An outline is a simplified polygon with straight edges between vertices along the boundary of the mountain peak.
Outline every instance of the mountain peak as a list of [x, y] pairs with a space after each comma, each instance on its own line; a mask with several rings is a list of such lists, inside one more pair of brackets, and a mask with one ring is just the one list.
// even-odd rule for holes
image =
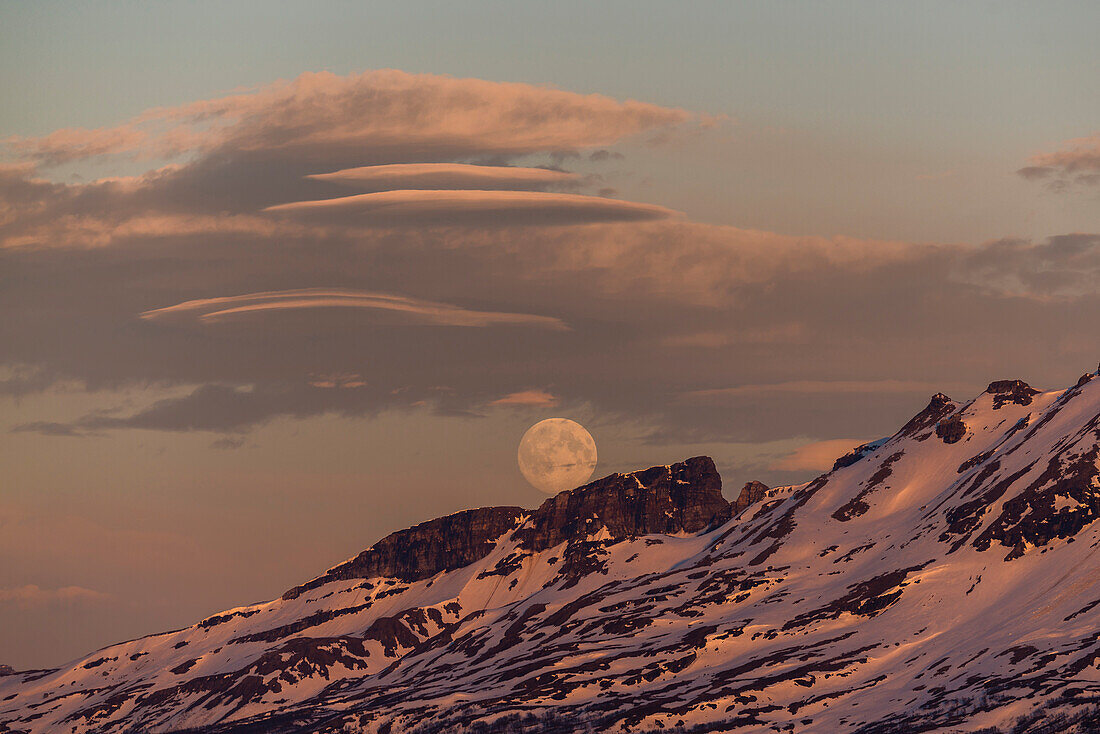
[[732, 515], [731, 505], [723, 498], [721, 479], [711, 457], [697, 456], [672, 465], [658, 466], [626, 474], [613, 474], [578, 488], [561, 493], [543, 503], [516, 534], [527, 549], [541, 550], [584, 536], [594, 527], [604, 526], [614, 540], [654, 533], [698, 532], [714, 523], [727, 521]]
[[[936, 393], [930, 400], [926, 407], [907, 422], [894, 436], [901, 437], [915, 436], [937, 425], [939, 421], [949, 415], [957, 409], [958, 405], [949, 397], [942, 393]], [[920, 439], [927, 438], [927, 434]]]
[[748, 507], [764, 498], [771, 487], [757, 480], [753, 480], [746, 483], [742, 488], [739, 495], [734, 503], [734, 515], [738, 514]]
[[653, 533], [695, 532], [732, 517], [731, 505], [723, 499], [721, 479], [711, 458], [700, 455], [672, 465], [658, 466], [625, 474], [616, 473], [553, 496], [532, 512], [519, 507], [494, 507], [465, 510], [392, 533], [353, 558], [333, 568], [318, 578], [287, 591], [282, 598], [287, 601], [333, 581], [361, 578], [388, 577], [410, 582], [429, 578], [441, 572], [466, 566], [489, 555], [499, 537], [516, 528], [521, 518], [529, 516], [516, 533], [525, 549], [539, 551], [567, 541], [580, 539], [604, 526], [613, 540]]
[[998, 409], [1007, 403], [1011, 403], [1019, 405], [1030, 405], [1034, 396], [1039, 395], [1040, 391], [1033, 388], [1023, 381], [1017, 380], [1002, 380], [991, 382], [986, 389], [984, 393], [994, 395], [994, 409]]

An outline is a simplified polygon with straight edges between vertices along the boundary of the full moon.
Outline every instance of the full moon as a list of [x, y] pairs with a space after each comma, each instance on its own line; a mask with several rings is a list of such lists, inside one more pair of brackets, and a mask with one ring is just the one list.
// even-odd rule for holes
[[597, 461], [596, 445], [592, 437], [585, 428], [572, 420], [561, 418], [551, 418], [540, 421], [527, 430], [520, 441], [518, 452], [519, 468], [528, 482], [541, 491], [550, 494], [554, 494], [583, 485], [591, 476]]

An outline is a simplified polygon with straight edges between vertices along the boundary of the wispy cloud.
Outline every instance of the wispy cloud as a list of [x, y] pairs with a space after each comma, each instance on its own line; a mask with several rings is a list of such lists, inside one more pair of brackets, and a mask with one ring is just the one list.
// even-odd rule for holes
[[109, 599], [110, 595], [90, 589], [78, 586], [68, 586], [52, 589], [45, 589], [33, 584], [18, 587], [0, 588], [0, 604], [11, 604], [23, 608], [29, 608], [58, 605], [82, 605], [100, 603]]
[[1031, 156], [1026, 167], [1019, 169], [1016, 173], [1029, 180], [1047, 181], [1054, 190], [1066, 190], [1073, 185], [1100, 186], [1100, 132], [1091, 136], [1069, 140], [1057, 151], [1039, 153]]
[[412, 323], [462, 327], [484, 327], [496, 325], [525, 325], [564, 331], [569, 327], [558, 318], [529, 314], [471, 310], [448, 304], [389, 294], [342, 290], [310, 289], [297, 289], [277, 292], [267, 292], [194, 300], [142, 313], [139, 317], [148, 321], [196, 322], [209, 324], [240, 316], [292, 310], [327, 308], [361, 309], [397, 313], [410, 317]]
[[559, 400], [553, 394], [541, 389], [514, 392], [490, 402], [491, 406], [532, 407], [540, 407], [544, 408], [558, 406]]
[[496, 190], [538, 188], [574, 184], [582, 178], [577, 174], [553, 169], [504, 166], [478, 165], [455, 163], [407, 163], [359, 167], [309, 175], [310, 179], [341, 184], [369, 190], [414, 189], [465, 189]]
[[151, 110], [118, 126], [98, 129], [65, 129], [40, 137], [15, 137], [5, 141], [11, 149], [33, 161], [48, 165], [106, 155], [169, 158], [215, 150], [249, 153], [278, 150], [282, 156], [319, 162], [352, 158], [367, 153], [394, 160], [447, 160], [461, 156], [526, 153], [605, 146], [627, 136], [674, 127], [693, 119], [686, 111], [595, 95], [581, 95], [547, 87], [381, 70], [343, 76], [325, 72], [303, 74], [295, 79], [216, 99]]
[[711, 401], [717, 399], [764, 395], [777, 393], [812, 394], [932, 393], [952, 387], [937, 383], [886, 379], [888, 380], [843, 381], [802, 380], [776, 383], [750, 384], [723, 388], [689, 391], [680, 396], [682, 400], [688, 402]]

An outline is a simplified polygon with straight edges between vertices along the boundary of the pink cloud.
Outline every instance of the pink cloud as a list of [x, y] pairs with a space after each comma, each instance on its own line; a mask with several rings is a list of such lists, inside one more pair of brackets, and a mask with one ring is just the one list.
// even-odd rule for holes
[[[292, 224], [285, 226], [260, 216], [244, 214], [176, 214], [157, 212], [138, 214], [131, 216], [111, 216], [110, 211], [97, 215], [64, 215], [53, 219], [41, 221], [23, 231], [0, 239], [0, 248], [62, 247], [85, 248], [106, 247], [127, 240], [204, 235], [228, 235], [270, 238], [278, 235], [285, 237], [300, 235], [308, 231], [303, 227], [297, 227]], [[314, 227], [308, 229], [313, 236], [320, 234], [318, 228]]]
[[16, 152], [46, 165], [115, 154], [168, 158], [219, 148], [236, 151], [275, 151], [324, 158], [357, 150], [396, 151], [422, 159], [478, 154], [518, 154], [606, 146], [628, 136], [680, 126], [693, 118], [685, 111], [630, 100], [622, 101], [601, 95], [583, 95], [543, 86], [495, 82], [380, 69], [342, 77], [328, 72], [311, 73], [244, 92], [173, 107], [152, 109], [116, 127], [93, 129], [66, 129], [41, 137], [8, 138], [5, 142]]
[[246, 314], [259, 314], [277, 311], [325, 308], [347, 308], [394, 312], [411, 317], [416, 323], [465, 327], [484, 327], [494, 325], [524, 325], [561, 331], [568, 330], [567, 326], [557, 318], [528, 314], [470, 310], [453, 305], [388, 294], [345, 290], [297, 289], [285, 291], [266, 292], [188, 301], [172, 306], [140, 313], [142, 320], [208, 324]]
[[1032, 180], [1050, 179], [1055, 189], [1062, 189], [1071, 184], [1100, 185], [1100, 132], [1091, 136], [1068, 140], [1060, 150], [1035, 154], [1028, 159], [1029, 165], [1017, 171], [1022, 177]]
[[99, 603], [109, 599], [110, 595], [97, 591], [78, 586], [67, 586], [55, 589], [45, 589], [33, 584], [10, 588], [0, 588], [0, 604], [13, 604], [22, 608], [28, 608], [52, 605], [67, 605]]
[[675, 212], [660, 206], [573, 194], [524, 191], [414, 190], [395, 190], [322, 200], [294, 202], [269, 207], [265, 211], [281, 214], [354, 217], [357, 222], [382, 225], [469, 224], [544, 224], [610, 221], [631, 221], [660, 219], [675, 216]]
[[329, 389], [352, 389], [366, 386], [366, 383], [358, 373], [341, 373], [337, 374], [324, 374], [312, 375], [308, 384], [313, 387]]
[[778, 471], [826, 471], [831, 469], [836, 459], [844, 455], [856, 447], [865, 443], [866, 439], [833, 439], [806, 444], [790, 454], [774, 462], [769, 468]]
[[573, 183], [579, 180], [579, 174], [547, 169], [503, 166], [491, 166], [449, 163], [407, 163], [358, 167], [308, 176], [307, 178], [352, 186], [365, 185], [381, 185], [389, 189], [500, 189], [533, 188]]
[[555, 396], [545, 390], [535, 389], [511, 393], [490, 403], [490, 405], [497, 406], [528, 407], [555, 407], [559, 401]]

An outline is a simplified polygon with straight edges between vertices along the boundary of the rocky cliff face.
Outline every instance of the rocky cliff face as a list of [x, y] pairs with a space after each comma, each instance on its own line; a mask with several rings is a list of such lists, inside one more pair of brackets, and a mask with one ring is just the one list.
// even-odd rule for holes
[[562, 493], [544, 502], [516, 535], [524, 549], [539, 551], [585, 536], [602, 526], [616, 540], [657, 533], [697, 532], [715, 523], [726, 522], [731, 516], [731, 505], [723, 498], [721, 479], [710, 457], [696, 457], [670, 466], [657, 466], [643, 471], [611, 475], [576, 489]]
[[485, 557], [495, 546], [494, 540], [516, 527], [518, 519], [529, 514], [529, 521], [516, 533], [524, 550], [541, 551], [567, 541], [583, 538], [602, 527], [616, 540], [654, 533], [694, 532], [731, 518], [731, 506], [723, 499], [721, 479], [710, 457], [696, 457], [671, 466], [660, 466], [627, 474], [614, 474], [551, 498], [533, 512], [516, 507], [484, 508], [464, 511], [393, 533], [356, 557], [332, 569], [319, 578], [285, 592], [283, 598], [289, 600], [331, 581], [360, 578], [390, 577], [409, 582], [428, 578], [442, 571], [464, 567]]
[[[605, 478], [548, 500], [538, 509], [490, 508], [451, 515], [393, 534], [353, 559], [273, 601], [227, 610], [187, 628], [107, 647], [59, 669], [0, 675], [0, 732], [90, 734], [191, 732], [205, 734], [465, 734], [526, 720], [527, 731], [649, 733], [659, 731], [730, 732], [794, 731], [811, 734], [1011, 730], [1020, 713], [1079, 714], [1095, 704], [1100, 686], [1100, 588], [1095, 564], [1100, 532], [1100, 381], [1088, 375], [1067, 390], [1039, 391], [1017, 380], [999, 381], [963, 404], [939, 394], [896, 434], [858, 447], [812, 481], [788, 488], [746, 484], [733, 506], [723, 500], [715, 465], [704, 457]], [[1045, 731], [1065, 731], [1062, 719], [1045, 723]]]
[[485, 557], [494, 547], [496, 539], [516, 526], [516, 522], [525, 512], [520, 507], [495, 507], [467, 510], [420, 524], [411, 528], [393, 533], [352, 559], [331, 569], [319, 578], [287, 591], [282, 597], [287, 600], [296, 598], [304, 592], [335, 580], [381, 577], [391, 577], [406, 581], [414, 581], [430, 577], [440, 572], [466, 566]]
[[739, 514], [752, 505], [762, 500], [766, 495], [770, 488], [765, 484], [761, 482], [753, 480], [745, 484], [733, 504], [733, 512], [735, 516]]

